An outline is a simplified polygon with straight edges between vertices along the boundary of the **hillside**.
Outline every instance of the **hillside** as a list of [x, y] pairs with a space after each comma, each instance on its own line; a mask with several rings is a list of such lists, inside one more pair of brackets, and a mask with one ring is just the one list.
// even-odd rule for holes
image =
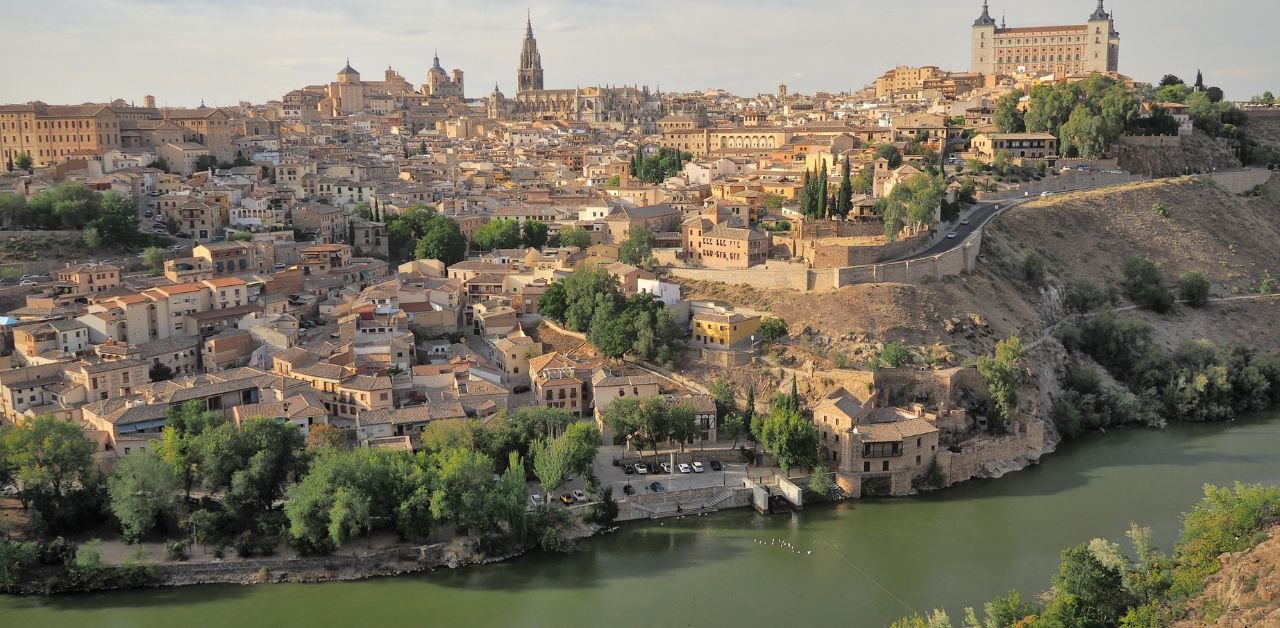
[[1213, 626], [1224, 628], [1239, 628], [1280, 625], [1280, 561], [1280, 528], [1273, 528], [1267, 539], [1249, 551], [1221, 556], [1222, 570], [1209, 579], [1203, 592], [1185, 605], [1186, 619], [1174, 625], [1178, 628]]
[[[991, 351], [996, 341], [1015, 333], [1030, 341], [1059, 316], [1062, 288], [1080, 279], [1099, 285], [1120, 282], [1124, 261], [1132, 255], [1147, 256], [1161, 265], [1170, 283], [1184, 270], [1198, 270], [1211, 279], [1214, 296], [1255, 294], [1267, 274], [1280, 279], [1280, 194], [1255, 198], [1232, 195], [1206, 179], [1185, 178], [1049, 197], [1006, 212], [987, 232], [978, 269], [971, 274], [918, 285], [870, 284], [849, 286], [833, 292], [812, 294], [703, 282], [686, 282], [686, 297], [716, 299], [771, 312], [785, 319], [796, 339], [791, 350], [797, 362], [829, 360], [829, 367], [838, 354], [857, 367], [886, 342], [899, 341], [954, 365]], [[1277, 304], [1239, 301], [1198, 311], [1182, 308], [1169, 317], [1134, 312], [1156, 324], [1158, 336], [1172, 344], [1184, 338], [1212, 337], [1224, 346], [1248, 342], [1263, 349], [1280, 350], [1280, 334], [1259, 334], [1276, 320]], [[1023, 279], [1022, 262], [1031, 251], [1046, 261], [1047, 287], [1036, 290]], [[1151, 208], [1159, 201], [1167, 208], [1168, 218], [1158, 216]], [[1280, 189], [1274, 178], [1269, 188]]]

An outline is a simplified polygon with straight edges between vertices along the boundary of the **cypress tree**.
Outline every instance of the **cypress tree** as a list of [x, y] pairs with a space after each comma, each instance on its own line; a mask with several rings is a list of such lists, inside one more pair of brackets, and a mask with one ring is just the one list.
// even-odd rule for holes
[[839, 191], [838, 200], [836, 204], [835, 213], [841, 217], [846, 217], [851, 210], [852, 185], [851, 180], [851, 164], [847, 155], [842, 168], [842, 178]]

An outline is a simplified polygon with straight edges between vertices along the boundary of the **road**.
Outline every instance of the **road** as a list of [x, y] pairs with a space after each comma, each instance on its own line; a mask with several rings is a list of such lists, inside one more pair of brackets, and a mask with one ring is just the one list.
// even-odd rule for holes
[[1002, 203], [993, 201], [979, 203], [972, 209], [966, 218], [970, 224], [957, 224], [953, 230], [958, 234], [956, 238], [944, 238], [924, 251], [893, 261], [908, 261], [935, 256], [957, 247], [976, 231], [982, 228], [989, 219], [996, 214]]

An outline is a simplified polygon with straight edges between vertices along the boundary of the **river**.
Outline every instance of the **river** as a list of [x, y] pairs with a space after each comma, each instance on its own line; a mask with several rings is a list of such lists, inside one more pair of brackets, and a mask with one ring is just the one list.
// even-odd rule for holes
[[1100, 535], [1121, 542], [1130, 520], [1152, 527], [1162, 549], [1169, 549], [1177, 536], [1178, 516], [1199, 500], [1203, 483], [1280, 483], [1280, 414], [1215, 425], [1176, 425], [1165, 431], [1125, 430], [1088, 436], [1065, 445], [1039, 465], [998, 480], [968, 482], [946, 491], [908, 499], [855, 501], [832, 506], [812, 506], [801, 514], [763, 517], [746, 510], [625, 527], [618, 533], [584, 542], [580, 551], [567, 555], [532, 555], [507, 563], [416, 576], [312, 585], [208, 586], [40, 598], [0, 597], [0, 625], [19, 627], [171, 627], [190, 622], [203, 627], [304, 626], [606, 626], [610, 628], [732, 625], [740, 627], [802, 625], [883, 626], [910, 611], [946, 606], [955, 620], [963, 609], [1015, 588], [1029, 596], [1047, 587], [1061, 549]]

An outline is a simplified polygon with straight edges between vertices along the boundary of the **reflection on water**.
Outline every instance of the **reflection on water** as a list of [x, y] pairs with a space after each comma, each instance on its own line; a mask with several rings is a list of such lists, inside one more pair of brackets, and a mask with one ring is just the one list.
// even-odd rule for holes
[[1179, 515], [1199, 498], [1203, 483], [1280, 482], [1275, 453], [1280, 442], [1280, 416], [1225, 424], [1177, 426], [1166, 431], [1115, 431], [1074, 441], [1040, 465], [999, 480], [970, 482], [946, 491], [908, 499], [855, 501], [766, 518], [745, 510], [624, 527], [618, 533], [584, 543], [580, 552], [561, 556], [528, 556], [510, 563], [406, 577], [314, 585], [213, 586], [26, 599], [0, 598], [0, 618], [5, 626], [71, 626], [170, 627], [196, 618], [205, 626], [293, 625], [588, 626], [772, 626], [829, 621], [839, 625], [884, 625], [903, 614], [945, 604], [954, 613], [1016, 587], [1029, 595], [1046, 587], [1061, 548], [1101, 535], [1119, 540], [1130, 521], [1153, 527], [1158, 542], [1167, 549], [1175, 539]]

